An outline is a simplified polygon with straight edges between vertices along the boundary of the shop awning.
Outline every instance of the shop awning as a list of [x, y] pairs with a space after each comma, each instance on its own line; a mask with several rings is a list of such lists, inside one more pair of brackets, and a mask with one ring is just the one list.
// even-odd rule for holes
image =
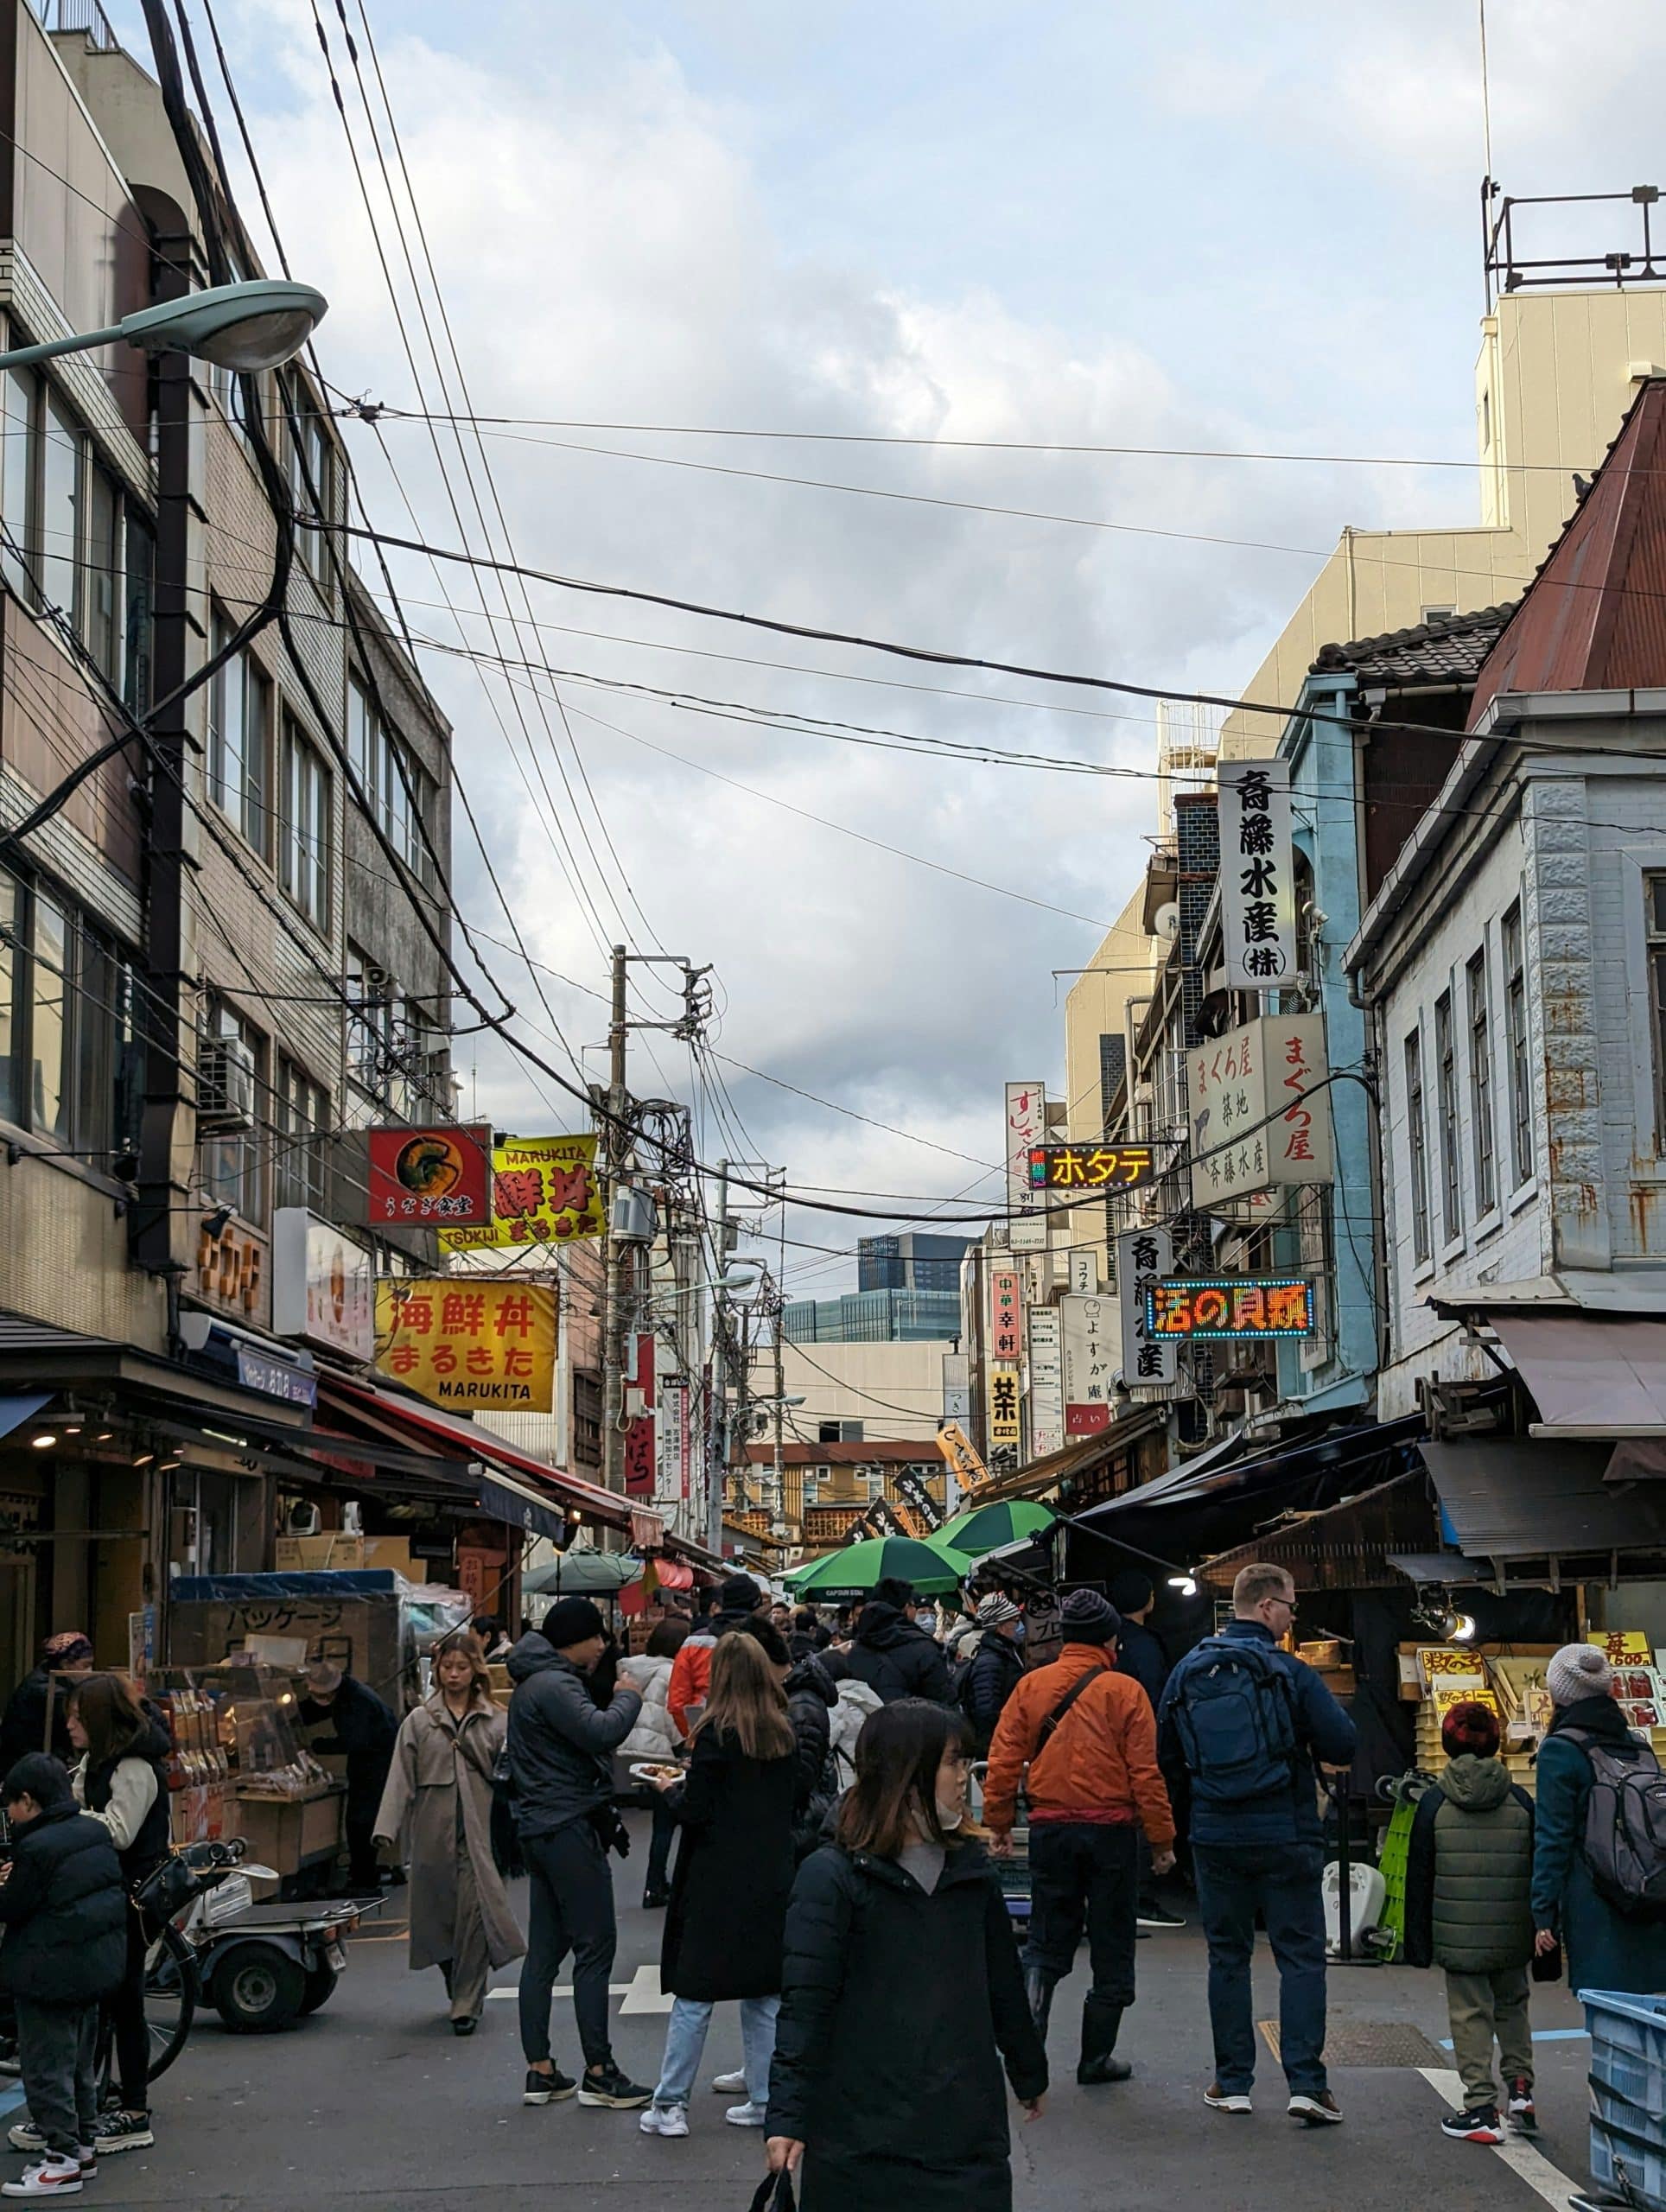
[[258, 1418], [272, 1429], [302, 1432], [310, 1426], [311, 1408], [231, 1380], [223, 1381], [124, 1344], [54, 1326], [14, 1313], [0, 1312], [0, 1391], [30, 1397], [44, 1388], [50, 1395], [67, 1390], [100, 1392], [111, 1395], [130, 1391], [161, 1406], [169, 1405], [215, 1417]]
[[1197, 1570], [1199, 1579], [1218, 1589], [1230, 1589], [1239, 1569], [1252, 1561], [1265, 1561], [1288, 1567], [1299, 1591], [1359, 1590], [1402, 1586], [1387, 1550], [1433, 1538], [1435, 1517], [1428, 1496], [1427, 1478], [1421, 1471], [1396, 1476], [1385, 1484], [1317, 1511], [1293, 1513], [1260, 1530], [1247, 1541], [1204, 1561]]
[[1607, 1445], [1516, 1438], [1475, 1438], [1459, 1441], [1424, 1443], [1421, 1449], [1455, 1545], [1467, 1557], [1497, 1560], [1666, 1550], [1666, 1503], [1646, 1488], [1618, 1489], [1603, 1480], [1611, 1453]]
[[1421, 1433], [1424, 1421], [1419, 1414], [1386, 1423], [1370, 1423], [1335, 1430], [1266, 1452], [1223, 1458], [1215, 1451], [1206, 1452], [1148, 1484], [1077, 1516], [1077, 1525], [1110, 1529], [1118, 1522], [1147, 1512], [1170, 1511], [1236, 1497], [1250, 1497], [1289, 1484], [1347, 1476], [1381, 1454], [1398, 1454], [1402, 1463]]
[[1087, 1473], [1167, 1421], [1167, 1406], [1137, 1406], [1096, 1433], [1078, 1440], [1011, 1474], [997, 1477], [968, 1492], [968, 1508], [1005, 1500], [1040, 1498], [1053, 1492], [1066, 1478]]
[[1666, 1437], [1666, 1319], [1560, 1313], [1494, 1312], [1487, 1318], [1529, 1387], [1542, 1417], [1529, 1432], [1533, 1437], [1571, 1440], [1631, 1437]]
[[7, 1435], [37, 1414], [49, 1402], [54, 1394], [49, 1392], [0, 1396], [0, 1438]]

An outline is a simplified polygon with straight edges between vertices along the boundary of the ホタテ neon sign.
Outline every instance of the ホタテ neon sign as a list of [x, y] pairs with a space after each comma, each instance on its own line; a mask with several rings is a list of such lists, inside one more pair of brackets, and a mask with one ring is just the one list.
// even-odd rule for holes
[[1156, 1173], [1153, 1148], [1148, 1145], [1096, 1145], [1032, 1146], [1028, 1156], [1031, 1188], [1087, 1191], [1135, 1188], [1153, 1181]]

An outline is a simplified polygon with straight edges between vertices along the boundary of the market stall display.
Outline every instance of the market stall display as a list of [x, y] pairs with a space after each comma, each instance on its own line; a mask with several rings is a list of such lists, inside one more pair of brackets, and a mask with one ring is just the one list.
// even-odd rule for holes
[[302, 1745], [296, 1732], [297, 1681], [287, 1672], [247, 1662], [201, 1668], [166, 1667], [151, 1670], [147, 1691], [173, 1738], [169, 1766], [173, 1840], [183, 1843], [242, 1835], [253, 1858], [286, 1879], [332, 1863], [340, 1848], [342, 1786]]

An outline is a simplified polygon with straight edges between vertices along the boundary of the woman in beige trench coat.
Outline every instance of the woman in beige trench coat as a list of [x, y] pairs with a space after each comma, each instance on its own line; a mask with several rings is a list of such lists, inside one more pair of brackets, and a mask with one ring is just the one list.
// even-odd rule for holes
[[389, 1849], [409, 1839], [409, 1962], [412, 1971], [438, 1965], [445, 1974], [454, 2033], [468, 2036], [479, 2022], [492, 1969], [523, 1955], [526, 1948], [491, 1852], [492, 1773], [506, 1739], [506, 1715], [492, 1701], [488, 1673], [476, 1638], [462, 1631], [442, 1642], [435, 1656], [435, 1692], [400, 1726], [374, 1830], [378, 1842]]

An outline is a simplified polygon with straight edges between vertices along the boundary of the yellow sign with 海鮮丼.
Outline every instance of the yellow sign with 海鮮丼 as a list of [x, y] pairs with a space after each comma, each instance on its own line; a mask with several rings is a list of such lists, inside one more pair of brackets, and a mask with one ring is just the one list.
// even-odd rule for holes
[[488, 1409], [548, 1412], [552, 1407], [556, 1340], [556, 1292], [550, 1285], [460, 1278], [379, 1280], [377, 1285], [376, 1371], [406, 1384], [437, 1405], [461, 1412]]
[[606, 1206], [595, 1168], [596, 1136], [507, 1138], [492, 1149], [492, 1221], [439, 1232], [441, 1246], [448, 1251], [570, 1243], [606, 1235]]

